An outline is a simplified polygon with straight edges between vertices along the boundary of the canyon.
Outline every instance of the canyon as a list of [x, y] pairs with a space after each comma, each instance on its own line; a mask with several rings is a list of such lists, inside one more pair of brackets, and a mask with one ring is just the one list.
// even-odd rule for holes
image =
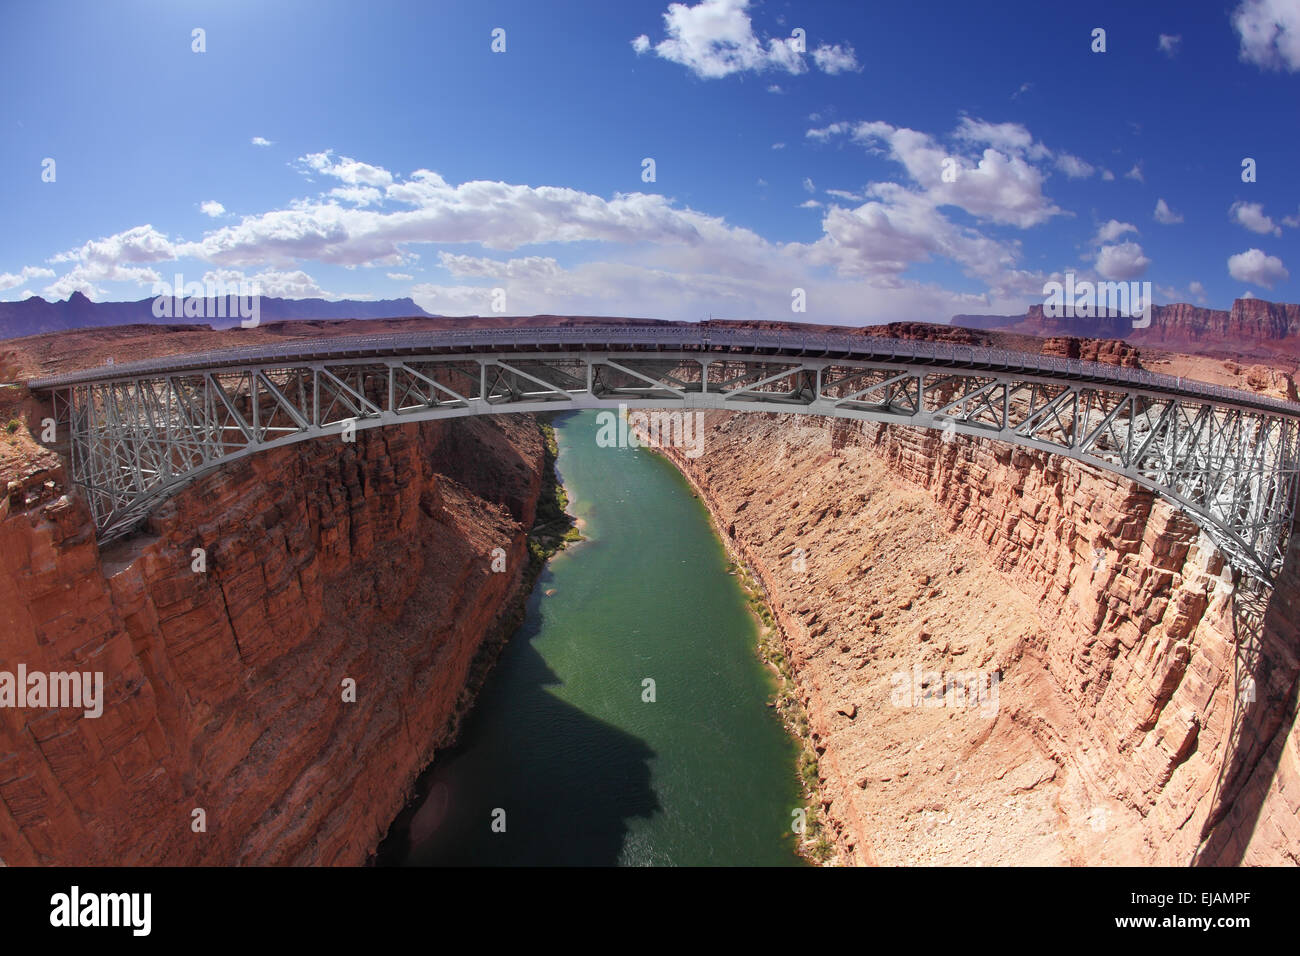
[[[1300, 861], [1300, 737], [1294, 730], [1300, 590], [1291, 564], [1264, 612], [1247, 589], [1234, 589], [1221, 556], [1188, 518], [1126, 479], [1023, 448], [874, 423], [709, 411], [701, 457], [664, 450], [703, 496], [734, 553], [762, 583], [791, 666], [819, 760], [819, 800], [835, 834], [841, 862], [887, 864], [1294, 864]], [[923, 674], [994, 677], [999, 690], [996, 712], [962, 706], [898, 706], [897, 687]]]
[[[818, 755], [816, 794], [842, 864], [1297, 864], [1300, 851], [1300, 738], [1293, 732], [1300, 665], [1295, 562], [1269, 597], [1233, 585], [1222, 558], [1188, 518], [1125, 479], [1021, 448], [892, 426], [795, 416], [707, 412], [702, 457], [668, 454], [709, 506], [725, 543], [763, 585]], [[20, 422], [0, 446], [0, 667], [105, 672], [104, 717], [0, 710], [0, 854], [6, 863], [359, 864], [367, 860], [421, 772], [452, 739], [492, 653], [516, 623], [545, 465], [544, 439], [529, 417], [472, 418], [358, 432], [355, 445], [328, 438], [264, 452], [206, 476], [160, 507], [142, 533], [100, 551], [84, 503], [69, 491], [63, 458], [32, 438], [42, 410], [21, 385], [0, 389], [0, 419]], [[163, 354], [288, 336], [439, 325], [440, 319], [278, 323], [251, 330], [123, 327], [0, 343], [0, 379], [100, 364], [113, 355]], [[859, 332], [1003, 345], [1189, 375], [1295, 400], [1295, 385], [1285, 356], [1197, 356], [1100, 338], [902, 324]], [[894, 706], [898, 674], [996, 676], [998, 709]], [[507, 573], [491, 572], [491, 551], [505, 549]]]
[[[416, 775], [451, 737], [472, 693], [471, 669], [482, 646], [509, 636], [527, 580], [527, 539], [541, 486], [544, 446], [533, 419], [429, 422], [359, 433], [355, 444], [325, 439], [274, 450], [209, 475], [167, 502], [150, 520], [146, 532], [100, 554], [84, 504], [57, 485], [29, 506], [21, 493], [0, 503], [0, 655], [36, 670], [82, 669], [106, 674], [104, 715], [96, 721], [62, 709], [33, 714], [0, 708], [0, 843], [7, 864], [363, 864], [406, 799]], [[505, 550], [505, 573], [490, 570], [495, 548]], [[195, 548], [203, 549], [205, 570], [195, 571]]]

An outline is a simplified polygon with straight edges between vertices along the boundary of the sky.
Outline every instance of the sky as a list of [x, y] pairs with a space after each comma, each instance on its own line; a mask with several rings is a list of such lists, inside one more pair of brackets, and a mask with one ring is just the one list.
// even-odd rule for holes
[[252, 282], [266, 296], [412, 300], [437, 314], [589, 314], [689, 320], [716, 317], [863, 324], [901, 320], [946, 321], [955, 313], [1014, 314], [1044, 300], [1047, 281], [1151, 281], [1156, 300], [1228, 308], [1237, 296], [1300, 302], [1300, 0], [1179, 0], [1175, 2], [826, 3], [771, 0], [436, 2], [295, 0], [0, 2], [0, 300], [65, 299], [76, 290], [98, 301], [148, 298], [175, 281]]

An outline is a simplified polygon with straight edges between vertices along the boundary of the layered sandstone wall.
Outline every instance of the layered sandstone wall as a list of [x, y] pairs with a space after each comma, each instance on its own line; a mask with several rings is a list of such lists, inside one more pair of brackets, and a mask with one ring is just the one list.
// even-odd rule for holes
[[[522, 587], [527, 561], [525, 530], [533, 520], [544, 462], [543, 442], [531, 418], [426, 423], [357, 432], [355, 445], [329, 438], [259, 453], [207, 476], [157, 510], [147, 534], [100, 553], [79, 499], [62, 495], [0, 512], [0, 670], [103, 671], [106, 697], [102, 718], [87, 718], [78, 710], [0, 710], [0, 855], [9, 864], [357, 864], [365, 861], [402, 805], [413, 779], [455, 727], [471, 659]], [[507, 551], [507, 573], [491, 572], [492, 548]], [[192, 571], [194, 548], [206, 551], [206, 571]], [[206, 832], [193, 832], [194, 809], [206, 814]], [[356, 702], [343, 701], [346, 678], [356, 681]]]
[[[764, 582], [803, 693], [821, 766], [823, 804], [838, 836], [842, 860], [889, 863], [1295, 863], [1300, 852], [1300, 762], [1294, 730], [1300, 583], [1292, 566], [1274, 595], [1263, 630], [1250, 628], [1248, 602], [1233, 596], [1221, 556], [1186, 517], [1125, 479], [1044, 454], [982, 440], [942, 440], [938, 433], [849, 421], [708, 413], [704, 456], [674, 459], [703, 492], [731, 545]], [[999, 678], [997, 706], [914, 706], [905, 691], [932, 675]]]
[[[1037, 335], [1080, 334], [1110, 338], [1121, 338], [1144, 344], [1197, 349], [1232, 350], [1251, 345], [1289, 343], [1288, 353], [1293, 351], [1295, 341], [1300, 335], [1300, 304], [1271, 302], [1255, 298], [1235, 299], [1230, 310], [1211, 309], [1184, 303], [1151, 306], [1149, 326], [1135, 326], [1129, 318], [1046, 317], [1043, 305], [1031, 305], [1023, 318], [1011, 317], [995, 326]], [[954, 317], [959, 323], [976, 317]]]

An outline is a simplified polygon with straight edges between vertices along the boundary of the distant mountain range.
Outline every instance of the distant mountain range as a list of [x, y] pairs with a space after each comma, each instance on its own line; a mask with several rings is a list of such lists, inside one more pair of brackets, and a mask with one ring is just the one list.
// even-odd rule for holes
[[[1277, 303], [1255, 298], [1236, 299], [1230, 310], [1209, 309], [1185, 303], [1152, 306], [1150, 326], [1138, 329], [1129, 318], [1048, 318], [1039, 304], [1018, 315], [953, 315], [950, 325], [962, 329], [1018, 333], [1043, 337], [1064, 336], [1126, 340], [1134, 344], [1226, 354], [1248, 352], [1284, 353], [1300, 358], [1300, 304]], [[94, 302], [79, 292], [67, 300], [50, 302], [37, 296], [18, 302], [0, 302], [0, 340], [67, 330], [133, 325], [206, 326], [221, 329], [239, 325], [238, 315], [217, 319], [216, 300], [204, 300], [204, 317], [154, 316], [154, 298], [128, 302]], [[412, 299], [364, 300], [287, 299], [262, 296], [259, 305], [260, 325], [289, 321], [360, 319], [444, 318], [422, 310]], [[556, 324], [626, 320], [595, 317], [538, 316], [512, 319], [493, 316], [474, 319], [481, 325]], [[740, 322], [739, 326], [764, 326], [765, 322]]]
[[[95, 302], [75, 291], [68, 300], [49, 302], [39, 296], [16, 302], [0, 302], [0, 340], [74, 329], [137, 324], [194, 324], [224, 328], [239, 324], [238, 316], [227, 318], [207, 318], [218, 314], [217, 300], [204, 300], [203, 317], [188, 318], [181, 316], [157, 318], [153, 310], [154, 298], [125, 302]], [[261, 296], [259, 304], [259, 322], [265, 323], [283, 320], [424, 317], [431, 316], [408, 298], [381, 300], [358, 300], [290, 299]]]

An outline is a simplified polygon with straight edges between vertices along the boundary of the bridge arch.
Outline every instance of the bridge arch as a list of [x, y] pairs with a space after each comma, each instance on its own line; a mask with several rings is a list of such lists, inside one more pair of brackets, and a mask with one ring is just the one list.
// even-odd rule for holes
[[371, 427], [461, 416], [604, 408], [754, 411], [818, 415], [913, 426], [999, 440], [1066, 457], [1122, 475], [1162, 496], [1195, 519], [1239, 571], [1270, 582], [1285, 561], [1300, 471], [1300, 405], [1146, 371], [997, 349], [861, 335], [706, 329], [696, 326], [581, 326], [543, 329], [479, 329], [344, 337], [212, 351], [108, 366], [28, 382], [33, 391], [50, 394], [60, 426], [68, 430], [73, 481], [87, 496], [101, 542], [129, 533], [162, 500], [206, 472], [264, 449]]

